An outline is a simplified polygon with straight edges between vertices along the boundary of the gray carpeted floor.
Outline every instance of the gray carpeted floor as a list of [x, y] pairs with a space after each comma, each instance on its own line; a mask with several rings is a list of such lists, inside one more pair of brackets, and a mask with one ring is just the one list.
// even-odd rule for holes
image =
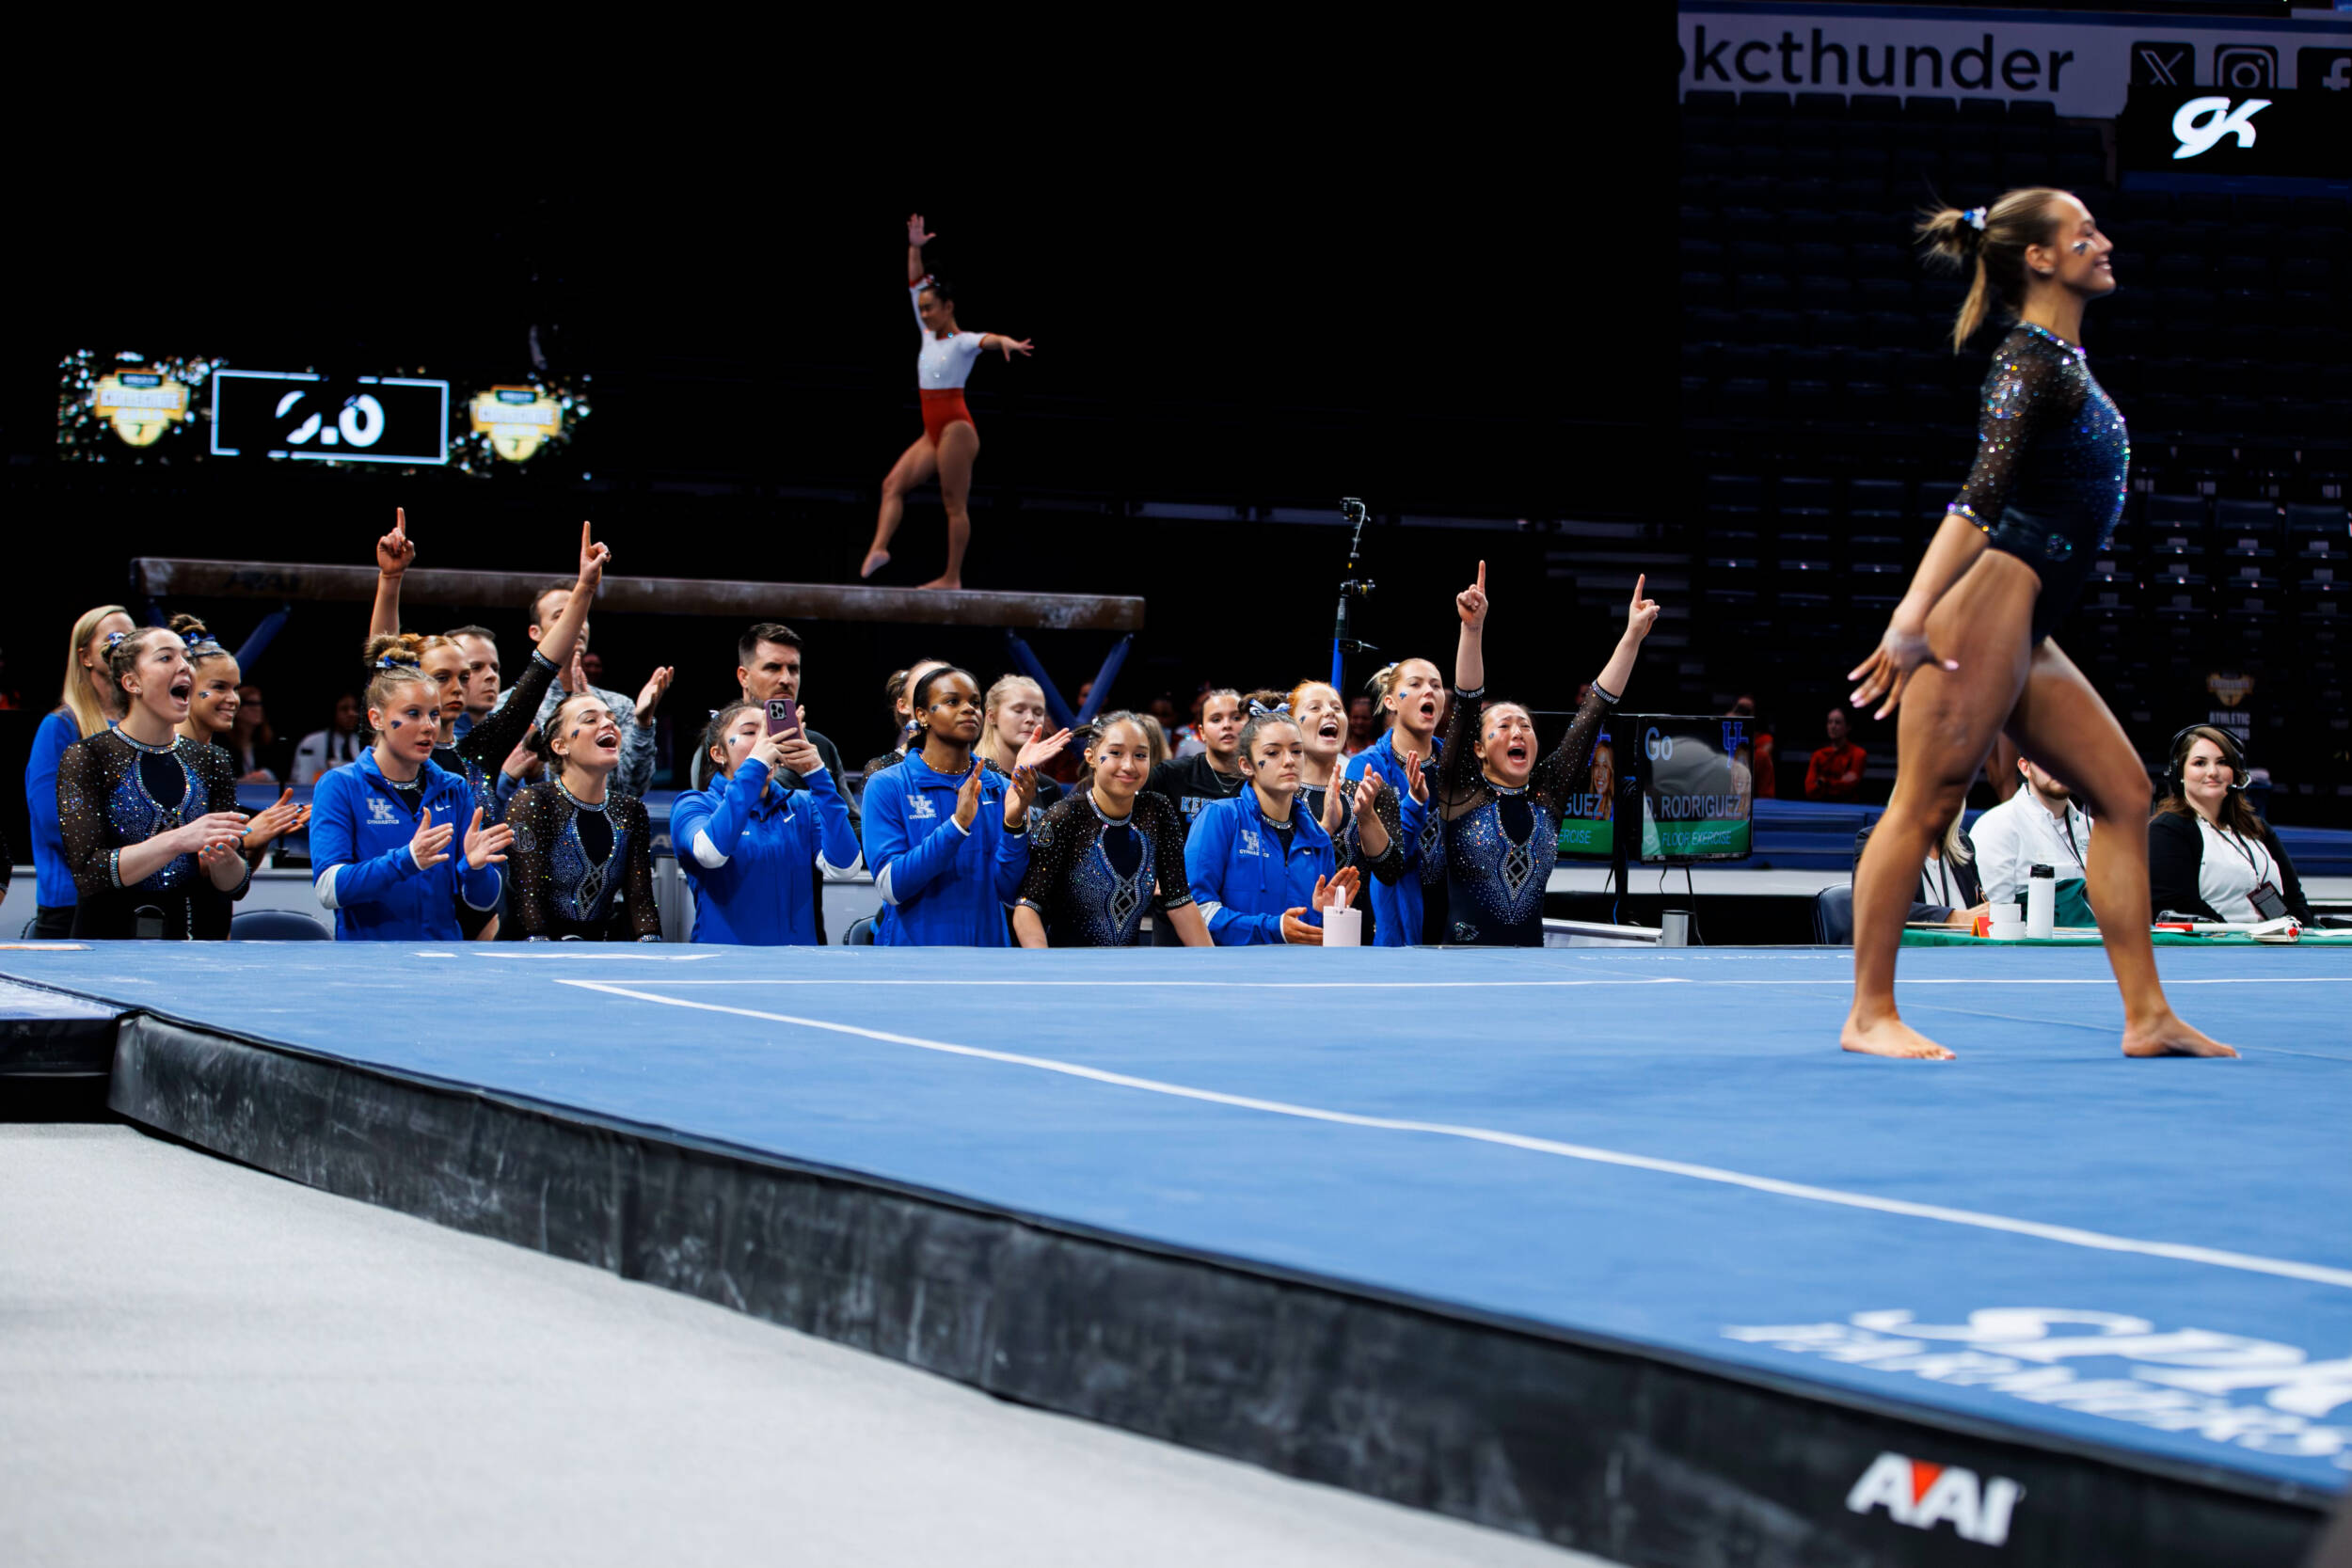
[[1082, 1423], [1001, 1404], [964, 1387], [670, 1293], [295, 1186], [112, 1125], [0, 1125], [0, 1562], [11, 1563], [456, 1564], [744, 1562], [1003, 1565], [1594, 1563], [1597, 1561]]

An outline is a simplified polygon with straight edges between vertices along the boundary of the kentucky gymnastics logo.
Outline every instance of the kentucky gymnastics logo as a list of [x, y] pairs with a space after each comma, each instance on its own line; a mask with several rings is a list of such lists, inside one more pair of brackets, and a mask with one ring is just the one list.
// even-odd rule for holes
[[2005, 1544], [2014, 1507], [2025, 1492], [2016, 1481], [1997, 1477], [1984, 1481], [1974, 1471], [1955, 1465], [1942, 1465], [1885, 1451], [1868, 1468], [1847, 1495], [1846, 1507], [1860, 1515], [1883, 1507], [1895, 1523], [1928, 1531], [1947, 1521], [1962, 1539], [1994, 1547]]

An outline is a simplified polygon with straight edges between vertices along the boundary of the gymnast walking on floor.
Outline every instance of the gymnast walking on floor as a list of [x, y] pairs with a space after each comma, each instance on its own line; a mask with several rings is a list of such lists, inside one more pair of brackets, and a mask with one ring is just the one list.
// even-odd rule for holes
[[1874, 653], [1851, 673], [1855, 705], [1882, 702], [1879, 718], [1898, 709], [1901, 766], [1890, 802], [1857, 866], [1854, 890], [1855, 995], [1840, 1037], [1844, 1050], [1885, 1056], [1948, 1059], [1952, 1053], [1902, 1022], [1893, 993], [1898, 951], [1927, 847], [1960, 810], [1970, 784], [2001, 733], [2070, 787], [2094, 817], [2086, 864], [2090, 897], [2124, 1003], [2124, 1054], [2236, 1055], [2175, 1015], [2157, 978], [2150, 932], [2149, 779], [2133, 746], [2097, 692], [2048, 635], [2071, 606], [2122, 510], [2130, 451], [2124, 420], [2092, 375], [2080, 342], [2085, 305], [2115, 290], [2110, 242], [2082, 201], [2063, 190], [2012, 190], [1987, 208], [1940, 211], [1919, 226], [1932, 259], [1974, 273], [1951, 336], [1957, 350], [1997, 306], [2016, 318], [1997, 345], [1980, 398], [1978, 457]]

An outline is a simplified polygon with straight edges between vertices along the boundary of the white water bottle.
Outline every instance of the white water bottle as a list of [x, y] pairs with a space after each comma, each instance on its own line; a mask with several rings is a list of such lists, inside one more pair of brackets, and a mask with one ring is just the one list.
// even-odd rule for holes
[[2053, 936], [2055, 910], [2055, 882], [2053, 866], [2036, 863], [2030, 868], [2026, 894], [2026, 936], [2033, 940], [2047, 940]]

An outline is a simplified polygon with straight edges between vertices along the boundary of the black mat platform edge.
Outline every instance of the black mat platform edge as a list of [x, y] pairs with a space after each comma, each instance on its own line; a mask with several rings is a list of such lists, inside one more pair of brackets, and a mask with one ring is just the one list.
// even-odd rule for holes
[[1846, 1507], [1854, 1484], [1887, 1453], [2019, 1485], [2002, 1559], [2021, 1563], [2298, 1563], [2337, 1497], [2236, 1473], [2085, 1446], [1633, 1346], [1127, 1238], [875, 1179], [140, 1012], [122, 1021], [108, 1103], [119, 1115], [204, 1149], [308, 1185], [687, 1293], [1025, 1403], [1635, 1564], [1815, 1568], [1987, 1560], [1984, 1544]]

